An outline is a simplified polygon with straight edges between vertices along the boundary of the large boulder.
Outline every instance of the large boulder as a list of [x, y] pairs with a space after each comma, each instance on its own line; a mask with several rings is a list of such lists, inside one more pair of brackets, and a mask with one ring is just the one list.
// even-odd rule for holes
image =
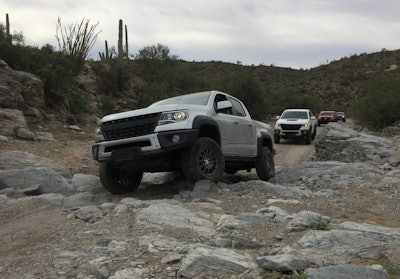
[[23, 111], [26, 116], [29, 123], [40, 123], [43, 119], [43, 113], [45, 109], [44, 90], [44, 83], [36, 76], [30, 73], [14, 70], [8, 66], [3, 60], [0, 67], [0, 108], [5, 108], [19, 110]]
[[321, 128], [315, 140], [316, 158], [317, 160], [326, 161], [332, 160], [346, 162], [362, 162], [371, 161], [379, 163], [392, 155], [391, 149], [392, 149], [394, 145], [391, 139], [359, 132], [342, 125], [334, 123], [330, 123], [323, 128]]

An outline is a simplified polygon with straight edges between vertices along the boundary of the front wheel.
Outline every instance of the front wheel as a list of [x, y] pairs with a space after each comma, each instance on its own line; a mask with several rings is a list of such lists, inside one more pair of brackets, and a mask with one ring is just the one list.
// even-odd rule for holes
[[305, 145], [306, 144], [308, 145], [311, 144], [312, 138], [312, 132], [310, 131], [308, 131], [304, 138]]
[[314, 140], [316, 136], [317, 132], [317, 126], [315, 126], [313, 132], [312, 136], [312, 140]]
[[281, 143], [280, 142], [280, 136], [278, 135], [274, 135], [274, 142], [277, 144]]
[[257, 158], [256, 163], [256, 171], [259, 178], [265, 181], [267, 181], [271, 178], [275, 176], [275, 166], [273, 156], [270, 148], [266, 146], [263, 146], [261, 152]]
[[141, 182], [143, 173], [139, 171], [127, 171], [119, 169], [109, 162], [102, 162], [100, 166], [99, 176], [104, 188], [113, 194], [122, 194], [126, 193], [133, 192], [138, 188]]
[[189, 181], [194, 182], [205, 179], [206, 180], [217, 181], [221, 179], [225, 168], [225, 164], [222, 152], [220, 146], [212, 138], [200, 138], [190, 147], [184, 150], [182, 154], [182, 170], [185, 176]]

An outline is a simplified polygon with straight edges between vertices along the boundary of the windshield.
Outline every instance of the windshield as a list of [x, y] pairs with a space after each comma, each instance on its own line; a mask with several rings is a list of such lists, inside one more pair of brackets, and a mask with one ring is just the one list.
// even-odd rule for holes
[[328, 116], [333, 115], [333, 112], [321, 112], [320, 115], [324, 116]]
[[193, 93], [174, 97], [162, 100], [155, 103], [149, 106], [171, 105], [172, 104], [187, 104], [200, 105], [204, 106], [207, 105], [211, 92], [201, 92], [197, 93]]
[[291, 119], [289, 118], [298, 119], [308, 119], [306, 111], [286, 111], [282, 114], [281, 118], [284, 119]]

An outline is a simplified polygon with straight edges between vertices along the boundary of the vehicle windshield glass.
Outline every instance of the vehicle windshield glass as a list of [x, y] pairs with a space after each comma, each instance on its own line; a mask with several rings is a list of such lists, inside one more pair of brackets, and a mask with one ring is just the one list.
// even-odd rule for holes
[[307, 112], [305, 111], [286, 111], [282, 114], [281, 118], [284, 119], [292, 119], [290, 118], [297, 119], [307, 119]]
[[333, 112], [321, 112], [320, 115], [324, 116], [328, 116], [333, 114]]
[[211, 92], [200, 92], [198, 93], [193, 93], [174, 97], [162, 100], [152, 104], [151, 106], [169, 105], [174, 104], [187, 104], [200, 105], [204, 106], [207, 105]]

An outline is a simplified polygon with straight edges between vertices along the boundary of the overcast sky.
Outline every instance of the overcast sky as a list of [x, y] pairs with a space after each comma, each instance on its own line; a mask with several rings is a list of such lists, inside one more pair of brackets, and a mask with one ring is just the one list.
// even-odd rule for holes
[[0, 0], [0, 22], [5, 24], [7, 12], [10, 18], [11, 31], [22, 31], [27, 45], [40, 47], [47, 43], [57, 47], [56, 34], [57, 20], [60, 16], [63, 26], [80, 22], [84, 19], [89, 19], [91, 24], [98, 24], [97, 31], [101, 31], [89, 58], [98, 59], [98, 51], [104, 51], [104, 40], [108, 41], [109, 46], [117, 46], [118, 36], [118, 22], [121, 18], [128, 28], [129, 54], [136, 54], [141, 48], [159, 43], [169, 47], [171, 53], [186, 61], [219, 61], [235, 63], [240, 62], [244, 65], [273, 65], [281, 67], [301, 68], [306, 69], [356, 54], [377, 52], [383, 49], [391, 50], [400, 49], [400, 0], [394, 0], [164, 0], [99, 0], [95, 1], [79, 0]]

